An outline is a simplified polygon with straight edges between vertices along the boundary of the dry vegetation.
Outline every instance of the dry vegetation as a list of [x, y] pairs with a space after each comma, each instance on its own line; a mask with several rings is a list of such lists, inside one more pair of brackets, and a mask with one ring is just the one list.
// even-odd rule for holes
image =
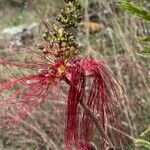
[[[150, 90], [149, 85], [149, 60], [138, 55], [138, 51], [142, 48], [142, 43], [137, 40], [138, 34], [144, 34], [145, 30], [147, 35], [150, 30], [146, 22], [144, 22], [138, 18], [125, 13], [113, 4], [110, 4], [109, 0], [102, 0], [100, 1], [94, 0], [97, 5], [90, 8], [84, 3], [84, 21], [79, 29], [79, 41], [84, 54], [99, 59], [103, 58], [107, 60], [115, 75], [115, 76], [125, 90], [123, 91], [121, 96], [123, 100], [124, 107], [120, 115], [123, 121], [125, 116], [127, 121], [128, 122], [123, 122], [125, 129], [124, 133], [122, 133], [126, 139], [124, 145], [124, 150], [142, 150], [142, 148], [135, 147], [133, 140], [139, 137], [141, 133], [149, 127], [150, 119], [150, 108], [149, 94]], [[15, 130], [3, 128], [0, 129], [0, 149], [5, 150], [17, 150], [15, 149], [24, 150], [59, 150], [63, 149], [63, 145], [65, 114], [64, 110], [65, 106], [65, 89], [61, 95], [53, 100], [50, 98], [41, 105], [36, 108], [24, 119], [16, 126]], [[37, 21], [41, 24], [40, 18], [35, 14], [34, 10], [27, 5], [27, 7], [23, 8], [11, 6], [4, 0], [0, 0], [1, 5], [0, 14], [0, 31], [4, 28], [27, 23], [31, 23]], [[35, 1], [39, 13], [45, 18], [49, 18], [50, 21], [53, 21], [53, 17], [63, 5], [61, 0], [50, 1], [44, 0], [39, 1]], [[0, 33], [0, 55], [9, 58], [12, 54], [19, 62], [21, 56], [26, 62], [26, 49], [20, 49], [16, 52], [7, 50], [7, 46], [5, 45]], [[13, 75], [4, 67], [0, 66], [0, 77], [5, 74], [5, 78], [0, 78], [1, 82], [5, 80], [9, 80], [9, 77]], [[86, 24], [89, 20], [89, 16], [94, 13], [98, 14], [99, 20], [96, 27], [93, 23], [91, 26]], [[19, 70], [10, 68], [16, 76], [19, 74]], [[109, 125], [108, 126], [111, 135], [111, 130], [115, 130], [117, 132], [121, 132]], [[95, 33], [90, 33], [92, 27]], [[149, 134], [146, 140], [150, 140]], [[29, 70], [22, 70], [27, 73]], [[0, 97], [5, 97], [5, 95], [1, 95]], [[96, 136], [94, 140], [98, 140]], [[113, 142], [113, 137], [111, 137], [111, 138]]]

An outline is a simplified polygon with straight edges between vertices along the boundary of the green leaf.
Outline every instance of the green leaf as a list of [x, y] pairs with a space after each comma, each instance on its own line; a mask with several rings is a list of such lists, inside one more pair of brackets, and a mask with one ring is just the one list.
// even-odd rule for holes
[[145, 131], [141, 133], [140, 137], [146, 137], [144, 136], [149, 135], [150, 137], [150, 127], [148, 127]]
[[140, 51], [140, 53], [145, 54], [150, 54], [150, 47], [148, 47], [144, 48], [144, 49]]
[[139, 52], [138, 55], [145, 58], [150, 58], [150, 48], [145, 48]]
[[150, 142], [146, 140], [142, 139], [135, 139], [134, 142], [137, 147], [143, 147], [149, 150], [150, 150]]
[[135, 15], [140, 17], [148, 21], [150, 21], [150, 12], [146, 11], [143, 7], [136, 6], [136, 5], [130, 2], [128, 2], [124, 0], [119, 0], [118, 3], [119, 6], [125, 10], [133, 14], [135, 14]]
[[147, 36], [143, 37], [139, 37], [138, 39], [144, 42], [150, 42], [150, 36]]

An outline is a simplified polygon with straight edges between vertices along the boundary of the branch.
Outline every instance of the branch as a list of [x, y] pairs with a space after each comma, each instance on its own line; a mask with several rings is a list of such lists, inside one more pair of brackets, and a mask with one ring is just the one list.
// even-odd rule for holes
[[80, 104], [84, 110], [88, 115], [90, 118], [94, 123], [102, 137], [107, 143], [110, 147], [112, 150], [116, 150], [115, 149], [109, 137], [108, 136], [100, 123], [99, 119], [96, 117], [94, 115], [83, 101], [80, 101]]
[[[115, 148], [110, 139], [103, 128], [101, 124], [99, 119], [92, 113], [88, 107], [83, 101], [84, 100], [80, 100], [80, 104], [81, 106], [93, 122], [97, 128], [99, 132], [102, 137], [110, 147], [110, 148], [108, 149], [115, 150]], [[63, 78], [65, 82], [69, 85], [70, 85], [70, 81], [65, 75], [64, 78]]]

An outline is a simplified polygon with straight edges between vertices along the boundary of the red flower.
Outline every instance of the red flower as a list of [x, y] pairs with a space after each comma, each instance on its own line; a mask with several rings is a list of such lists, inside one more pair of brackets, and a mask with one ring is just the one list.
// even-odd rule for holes
[[[4, 113], [4, 118], [1, 119], [1, 124], [5, 125], [10, 122], [14, 122], [18, 123], [20, 119], [26, 116], [32, 109], [40, 104], [45, 100], [46, 100], [48, 95], [53, 93], [56, 88], [56, 85], [60, 85], [60, 81], [64, 80], [69, 86], [67, 106], [66, 105], [67, 113], [66, 130], [65, 137], [65, 141], [66, 149], [72, 149], [72, 147], [79, 149], [82, 140], [85, 146], [92, 141], [93, 131], [93, 122], [86, 112], [80, 106], [81, 100], [88, 106], [90, 110], [95, 116], [99, 116], [102, 124], [103, 129], [106, 130], [106, 121], [113, 122], [118, 125], [115, 109], [116, 109], [119, 104], [119, 100], [117, 92], [117, 83], [108, 68], [104, 60], [99, 62], [92, 59], [79, 58], [77, 57], [72, 59], [65, 63], [61, 59], [57, 59], [54, 64], [50, 65], [45, 64], [45, 69], [39, 69], [36, 75], [30, 75], [25, 77], [19, 78], [12, 81], [4, 84], [0, 91], [3, 92], [7, 91], [14, 89], [14, 86], [18, 86], [15, 91], [8, 95], [6, 99], [0, 101], [0, 106], [3, 106], [3, 108], [7, 108], [7, 113]], [[28, 67], [28, 66], [34, 66], [34, 64], [17, 64], [13, 63], [3, 62], [3, 64], [7, 64], [11, 65]]]
[[[0, 106], [3, 106], [2, 109], [8, 109], [4, 111], [3, 117], [0, 122], [4, 125], [7, 125], [7, 123], [14, 122], [18, 123], [20, 119], [21, 119], [27, 115], [29, 111], [30, 111], [35, 107], [44, 101], [47, 97], [50, 92], [51, 94], [55, 93], [57, 89], [56, 87], [59, 83], [61, 75], [60, 69], [58, 64], [56, 63], [55, 65], [48, 68], [47, 66], [48, 66], [49, 65], [45, 64], [45, 68], [47, 67], [47, 69], [43, 69], [39, 69], [35, 75], [30, 75], [14, 79], [8, 82], [1, 85], [0, 93], [6, 93], [7, 97], [0, 101]], [[17, 63], [5, 62], [1, 62], [1, 64], [9, 65], [13, 66], [22, 67], [44, 66], [44, 64], [32, 64], [20, 63], [22, 64]], [[8, 93], [11, 92], [11, 94]]]
[[115, 126], [119, 126], [116, 114], [117, 112], [114, 111], [114, 108], [117, 108], [119, 104], [119, 98], [117, 93], [118, 89], [117, 83], [109, 70], [107, 67], [106, 63], [102, 61], [98, 62], [94, 60], [90, 59], [77, 58], [68, 63], [69, 65], [69, 71], [70, 77], [69, 82], [70, 88], [68, 94], [67, 116], [66, 137], [66, 147], [69, 149], [75, 145], [78, 147], [78, 144], [80, 140], [85, 142], [83, 143], [88, 143], [92, 140], [93, 132], [93, 122], [86, 113], [85, 111], [80, 109], [80, 102], [83, 101], [89, 108], [93, 114], [100, 117], [103, 129], [106, 130], [106, 121], [113, 122], [111, 121], [115, 122]]

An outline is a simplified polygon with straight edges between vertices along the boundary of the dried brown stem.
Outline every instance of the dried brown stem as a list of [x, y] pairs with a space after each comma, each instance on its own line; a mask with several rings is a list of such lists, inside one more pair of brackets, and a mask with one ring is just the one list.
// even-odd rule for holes
[[[100, 122], [101, 121], [97, 118], [99, 117], [97, 117], [92, 113], [88, 107], [83, 101], [84, 100], [80, 100], [80, 104], [82, 108], [83, 108], [86, 113], [90, 118], [93, 122], [97, 128], [101, 136], [106, 142], [110, 147], [109, 149], [114, 150], [115, 150], [115, 148], [110, 139], [106, 133]], [[70, 85], [70, 82], [68, 78], [66, 77], [64, 77], [65, 82], [69, 85]]]
[[103, 139], [105, 140], [110, 147], [111, 148], [114, 150], [115, 150], [115, 149], [109, 137], [108, 136], [100, 123], [99, 119], [92, 113], [86, 104], [82, 101], [80, 101], [80, 104], [84, 110], [90, 118], [94, 123], [98, 130]]

